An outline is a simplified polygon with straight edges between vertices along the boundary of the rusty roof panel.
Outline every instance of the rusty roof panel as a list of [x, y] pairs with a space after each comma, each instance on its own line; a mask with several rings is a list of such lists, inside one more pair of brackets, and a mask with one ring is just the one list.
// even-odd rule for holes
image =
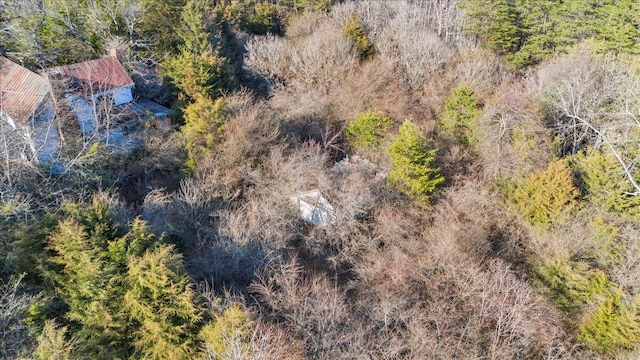
[[33, 115], [49, 92], [50, 88], [48, 81], [44, 77], [33, 72], [20, 65], [0, 56], [0, 111], [6, 114], [17, 122], [24, 123]]
[[93, 60], [80, 63], [46, 69], [45, 73], [53, 78], [59, 78], [70, 83], [66, 85], [77, 94], [85, 97], [121, 87], [134, 85], [133, 81], [126, 71], [124, 67], [117, 58], [110, 56], [99, 59]]

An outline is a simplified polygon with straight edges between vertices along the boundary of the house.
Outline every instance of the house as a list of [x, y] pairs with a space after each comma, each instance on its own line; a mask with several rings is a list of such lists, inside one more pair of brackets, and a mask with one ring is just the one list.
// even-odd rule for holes
[[37, 161], [49, 161], [57, 150], [59, 146], [59, 135], [53, 121], [54, 113], [51, 97], [51, 86], [46, 78], [4, 57], [0, 56], [0, 117], [9, 128], [1, 127], [3, 134], [16, 140], [11, 147], [12, 156], [16, 156]]
[[82, 133], [85, 138], [95, 138], [117, 150], [129, 151], [136, 147], [140, 140], [135, 134], [142, 126], [149, 117], [160, 119], [166, 119], [170, 113], [170, 109], [149, 100], [134, 100], [133, 89], [135, 84], [116, 55], [116, 53], [99, 59], [68, 65], [49, 68], [44, 71], [47, 77], [52, 81], [59, 81], [66, 90], [66, 98], [78, 121]]
[[[150, 100], [134, 100], [133, 91], [134, 83], [124, 67], [117, 57], [112, 55], [99, 59], [46, 69], [40, 75], [0, 55], [0, 117], [3, 121], [0, 125], [0, 133], [5, 140], [5, 145], [0, 152], [39, 162], [52, 163], [56, 161], [56, 154], [60, 146], [60, 132], [54, 121], [56, 113], [53, 104], [53, 86], [61, 85], [71, 109], [76, 117], [81, 131], [86, 141], [100, 141], [113, 150], [131, 151], [142, 142], [138, 132], [143, 129], [147, 119], [154, 118], [166, 122], [171, 110]], [[10, 144], [6, 146], [6, 139], [11, 139]]]
[[87, 100], [97, 101], [98, 99], [107, 97], [112, 100], [114, 106], [125, 104], [133, 101], [133, 91], [134, 83], [124, 67], [116, 57], [112, 56], [109, 56], [98, 59], [70, 65], [49, 68], [44, 71], [50, 78], [64, 81], [68, 90], [72, 93]]
[[322, 195], [318, 189], [296, 194], [290, 197], [290, 199], [295, 206], [299, 208], [301, 218], [315, 225], [321, 226], [332, 225], [336, 223], [336, 217], [334, 208]]

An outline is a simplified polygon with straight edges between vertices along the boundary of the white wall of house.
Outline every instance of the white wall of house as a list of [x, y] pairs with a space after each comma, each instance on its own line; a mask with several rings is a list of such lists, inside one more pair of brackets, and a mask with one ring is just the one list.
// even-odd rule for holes
[[131, 102], [133, 101], [132, 88], [132, 86], [128, 86], [119, 88], [113, 90], [114, 101], [114, 105], [119, 105]]
[[116, 106], [128, 103], [133, 101], [132, 86], [126, 86], [114, 89], [113, 89], [93, 95], [93, 99], [96, 100], [105, 95], [111, 95], [114, 100], [114, 105]]

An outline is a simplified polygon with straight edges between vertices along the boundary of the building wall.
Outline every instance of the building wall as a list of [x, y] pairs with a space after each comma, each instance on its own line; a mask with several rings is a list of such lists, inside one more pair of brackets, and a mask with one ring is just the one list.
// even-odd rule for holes
[[132, 86], [127, 86], [118, 88], [99, 93], [92, 96], [92, 99], [96, 100], [103, 96], [107, 95], [111, 95], [114, 100], [114, 105], [116, 106], [128, 103], [133, 101]]
[[128, 86], [119, 88], [113, 90], [114, 101], [114, 105], [119, 105], [131, 102], [133, 101], [132, 88], [131, 86]]

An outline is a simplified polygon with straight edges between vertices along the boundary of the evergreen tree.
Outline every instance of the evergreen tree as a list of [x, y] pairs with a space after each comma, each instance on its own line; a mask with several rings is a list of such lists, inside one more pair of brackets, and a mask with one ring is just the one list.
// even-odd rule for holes
[[509, 190], [510, 202], [523, 218], [533, 224], [545, 227], [562, 221], [577, 210], [578, 205], [577, 198], [580, 193], [573, 183], [573, 175], [568, 166], [561, 159], [550, 163], [547, 169], [535, 173], [516, 184], [514, 189]]
[[247, 311], [236, 305], [233, 305], [223, 311], [222, 315], [216, 316], [214, 320], [202, 328], [199, 335], [203, 342], [206, 355], [215, 358], [227, 358], [233, 354], [245, 354], [249, 352], [249, 345], [253, 331], [253, 324]]
[[221, 138], [226, 118], [226, 105], [224, 99], [220, 98], [214, 101], [207, 97], [200, 96], [191, 104], [186, 107], [184, 111], [184, 115], [185, 125], [181, 128], [181, 132], [186, 145], [188, 156], [187, 167], [194, 170], [198, 161], [202, 156], [213, 150]]
[[475, 134], [475, 123], [478, 112], [478, 105], [476, 101], [474, 92], [468, 86], [464, 85], [452, 90], [451, 95], [445, 102], [445, 108], [439, 119], [437, 126], [440, 133], [446, 136], [456, 138], [462, 145], [471, 145], [477, 142]]
[[444, 182], [444, 178], [440, 173], [438, 168], [433, 166], [436, 150], [429, 150], [427, 140], [421, 132], [418, 126], [408, 119], [403, 122], [399, 129], [399, 135], [388, 150], [394, 168], [389, 173], [387, 177], [388, 183], [396, 187], [404, 193], [422, 202], [428, 203], [430, 199], [430, 195], [438, 186]]
[[344, 36], [352, 40], [356, 47], [360, 60], [365, 60], [371, 58], [374, 54], [375, 51], [372, 43], [356, 13], [352, 14], [352, 15], [344, 26], [342, 30]]
[[375, 150], [380, 144], [382, 140], [393, 125], [393, 120], [381, 113], [376, 111], [367, 111], [357, 116], [354, 120], [347, 125], [344, 133], [347, 140], [348, 140], [352, 147], [363, 150]]
[[195, 343], [192, 337], [201, 318], [200, 311], [194, 302], [195, 295], [189, 283], [189, 278], [184, 272], [181, 256], [175, 252], [173, 246], [158, 246], [147, 251], [140, 256], [132, 255], [128, 257], [128, 271], [126, 277], [127, 292], [124, 296], [122, 305], [124, 310], [135, 323], [137, 329], [134, 334], [134, 345], [136, 349], [136, 357], [146, 359], [168, 358], [173, 359], [184, 359], [191, 358], [194, 354]]
[[174, 53], [178, 46], [180, 39], [175, 28], [180, 21], [182, 10], [186, 3], [186, 0], [140, 0], [142, 5], [145, 9], [145, 17], [140, 21], [139, 29], [141, 37], [148, 39], [154, 44], [153, 49], [164, 53]]
[[[105, 251], [108, 245], [109, 238], [104, 237], [105, 222], [93, 222], [90, 227], [84, 226], [71, 217], [60, 222], [57, 229], [49, 238], [49, 245], [56, 255], [50, 259], [51, 264], [45, 273], [45, 278], [52, 282], [58, 294], [68, 307], [65, 318], [82, 326], [73, 334], [80, 340], [79, 351], [88, 354], [94, 354], [99, 357], [122, 356], [127, 353], [126, 325], [119, 308], [122, 289], [115, 280], [121, 270], [110, 262]], [[89, 216], [84, 220], [91, 221]]]
[[584, 154], [577, 155], [573, 160], [573, 166], [581, 181], [587, 195], [586, 198], [593, 203], [606, 209], [611, 210], [634, 217], [640, 214], [640, 195], [630, 195], [629, 193], [633, 192], [633, 188], [623, 173], [620, 165], [611, 153], [600, 150], [591, 150]]
[[640, 54], [640, 2], [633, 0], [619, 0], [615, 1], [609, 1], [606, 5], [599, 9], [601, 20], [595, 28], [597, 34], [597, 38], [602, 41], [605, 51], [610, 51], [616, 53], [623, 53]]
[[220, 55], [220, 49], [214, 48], [213, 41], [209, 27], [212, 26], [211, 20], [207, 14], [212, 11], [204, 0], [189, 0], [184, 7], [178, 29], [178, 34], [181, 42], [179, 54], [171, 57], [165, 62], [166, 74], [179, 92], [178, 96], [181, 101], [193, 102], [200, 97], [216, 98], [222, 94], [223, 89], [233, 83], [233, 71], [226, 58]]
[[53, 320], [48, 320], [44, 325], [44, 327], [41, 333], [37, 338], [38, 344], [33, 355], [37, 360], [68, 360], [73, 359], [72, 353], [76, 344], [74, 341], [70, 341], [66, 339], [67, 331], [67, 327], [58, 327]]

